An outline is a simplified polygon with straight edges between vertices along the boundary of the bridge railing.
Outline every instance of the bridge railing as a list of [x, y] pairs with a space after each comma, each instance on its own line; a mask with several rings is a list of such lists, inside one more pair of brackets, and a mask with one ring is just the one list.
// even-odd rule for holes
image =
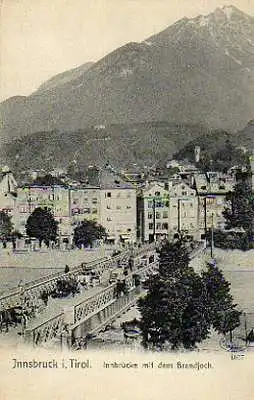
[[[113, 283], [96, 294], [74, 305], [74, 325], [77, 325], [89, 319], [93, 315], [106, 308], [108, 304], [112, 303], [116, 298], [116, 290], [117, 284]], [[52, 339], [58, 335], [62, 334], [65, 324], [65, 316], [63, 312], [36, 326], [26, 329], [25, 336], [27, 341], [30, 341], [36, 344], [44, 343]], [[133, 290], [135, 288], [133, 275], [137, 274], [141, 276], [145, 276], [149, 270], [154, 270], [157, 266], [157, 262], [153, 262], [147, 266], [135, 270], [131, 275], [126, 278], [126, 284], [129, 289], [127, 296], [123, 302], [126, 307], [128, 297], [132, 302], [134, 297], [130, 294]], [[74, 329], [70, 325], [69, 330]]]
[[63, 311], [57, 315], [54, 316], [45, 322], [43, 322], [35, 327], [28, 329], [25, 330], [24, 336], [25, 342], [29, 343], [30, 344], [31, 343], [36, 346], [42, 345], [42, 344], [54, 339], [57, 335], [58, 333], [63, 331], [65, 326], [64, 315]]
[[62, 278], [74, 277], [83, 272], [86, 267], [92, 268], [96, 272], [100, 274], [102, 273], [112, 265], [113, 267], [117, 262], [117, 261], [129, 256], [130, 252], [131, 251], [127, 250], [114, 257], [105, 257], [101, 259], [97, 259], [86, 263], [85, 262], [75, 267], [67, 273], [59, 272], [50, 274], [32, 281], [26, 283], [19, 287], [17, 287], [12, 290], [5, 293], [0, 296], [0, 302], [3, 308], [13, 307], [19, 305], [21, 300], [21, 294], [25, 292], [33, 296], [39, 296], [43, 290], [53, 289], [57, 281]]
[[[90, 314], [94, 313], [94, 311], [103, 308], [110, 302], [115, 298], [117, 285], [118, 284], [114, 283], [98, 293], [90, 297], [79, 303], [74, 306], [74, 324], [86, 318]], [[129, 291], [135, 287], [133, 275], [138, 275], [142, 277], [150, 270], [154, 270], [158, 263], [154, 262], [146, 266], [141, 268], [137, 268], [133, 271], [131, 275], [126, 277], [125, 282], [127, 287]]]

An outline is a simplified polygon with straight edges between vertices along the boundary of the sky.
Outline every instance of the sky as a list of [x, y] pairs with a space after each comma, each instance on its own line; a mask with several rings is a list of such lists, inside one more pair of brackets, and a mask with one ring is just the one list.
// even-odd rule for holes
[[254, 0], [231, 0], [227, 1], [205, 0], [88, 0], [0, 0], [0, 101], [15, 95], [28, 95], [38, 88], [40, 84], [56, 74], [78, 66], [89, 61], [96, 61], [118, 47], [132, 41], [140, 42], [155, 33], [159, 32], [179, 19], [185, 17], [191, 18], [201, 14], [207, 14], [215, 10], [218, 6], [233, 5], [254, 16]]

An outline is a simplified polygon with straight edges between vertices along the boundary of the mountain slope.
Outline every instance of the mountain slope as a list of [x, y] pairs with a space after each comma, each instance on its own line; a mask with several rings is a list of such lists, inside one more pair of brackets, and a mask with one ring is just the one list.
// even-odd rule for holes
[[120, 169], [124, 168], [131, 167], [135, 164], [143, 167], [145, 165], [150, 166], [160, 163], [165, 164], [172, 154], [181, 148], [184, 144], [183, 137], [188, 141], [201, 135], [207, 130], [201, 126], [195, 125], [184, 125], [170, 124], [167, 122], [160, 122], [148, 123], [143, 123], [127, 125], [112, 125], [102, 129], [93, 128], [72, 132], [66, 131], [64, 132], [60, 131], [42, 132], [33, 134], [17, 139], [5, 144], [0, 149], [0, 158], [3, 165], [8, 165], [11, 169], [15, 171], [15, 176], [22, 171], [30, 169], [44, 169], [49, 171], [56, 167], [65, 168], [75, 161], [80, 167], [91, 165], [103, 166], [108, 162]]
[[99, 124], [107, 125], [112, 123], [123, 124], [150, 121], [166, 121], [206, 125], [212, 128], [219, 128], [235, 130], [244, 126], [248, 120], [253, 119], [254, 103], [254, 19], [233, 7], [224, 7], [207, 16], [201, 16], [191, 19], [184, 18], [163, 31], [141, 43], [130, 43], [116, 50], [92, 65], [81, 74], [68, 79], [60, 85], [50, 87], [50, 90], [39, 90], [15, 106], [15, 113], [11, 101], [0, 105], [0, 112], [2, 116], [2, 136], [14, 137], [40, 131], [59, 129], [72, 131]]
[[83, 75], [93, 64], [93, 62], [88, 62], [80, 66], [64, 72], [56, 75], [51, 78], [42, 84], [36, 91], [37, 94], [42, 92], [42, 91], [55, 89], [60, 87], [61, 86], [78, 78], [78, 77]]

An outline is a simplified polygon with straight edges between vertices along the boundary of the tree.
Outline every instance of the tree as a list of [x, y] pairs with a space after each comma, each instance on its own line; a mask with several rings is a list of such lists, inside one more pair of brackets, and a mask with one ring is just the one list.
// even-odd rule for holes
[[74, 229], [74, 235], [73, 239], [76, 246], [80, 248], [83, 246], [86, 247], [88, 246], [92, 246], [95, 240], [102, 239], [106, 238], [106, 233], [105, 228], [101, 226], [101, 225], [94, 221], [84, 220]]
[[243, 228], [247, 232], [249, 240], [251, 240], [254, 233], [254, 197], [252, 193], [251, 185], [247, 181], [243, 181], [236, 184], [233, 192], [231, 192], [226, 199], [230, 201], [231, 207], [226, 207], [223, 213], [226, 220], [226, 229], [235, 228]]
[[13, 226], [11, 222], [11, 218], [6, 212], [2, 211], [0, 211], [0, 236], [2, 240], [6, 240], [11, 234]]
[[160, 251], [159, 274], [150, 278], [148, 282], [148, 291], [147, 295], [139, 300], [138, 305], [141, 315], [141, 326], [144, 348], [149, 346], [163, 348], [169, 344], [173, 350], [182, 346], [189, 349], [194, 348], [196, 344], [206, 338], [209, 332], [209, 322], [205, 306], [203, 284], [201, 277], [189, 266], [189, 258], [186, 249], [181, 240], [175, 243], [163, 245]]
[[236, 304], [233, 303], [233, 298], [230, 292], [230, 283], [225, 279], [221, 270], [217, 266], [210, 264], [207, 265], [207, 270], [202, 272], [202, 277], [204, 285], [204, 290], [206, 295], [207, 309], [209, 312], [209, 319], [211, 324], [216, 331], [225, 335], [226, 333], [230, 332], [231, 338], [232, 340], [232, 332], [236, 327], [240, 325], [240, 319], [241, 312], [236, 309]]
[[55, 241], [57, 237], [57, 233], [58, 223], [54, 218], [52, 214], [50, 209], [37, 207], [27, 219], [26, 228], [26, 232], [29, 237], [36, 237], [39, 241], [40, 247], [43, 241], [48, 247], [50, 241]]

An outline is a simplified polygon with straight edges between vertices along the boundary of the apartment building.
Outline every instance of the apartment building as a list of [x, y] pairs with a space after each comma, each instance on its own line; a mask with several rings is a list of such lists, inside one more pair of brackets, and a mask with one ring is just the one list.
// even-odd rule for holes
[[100, 208], [100, 216], [99, 220], [101, 225], [106, 229], [107, 239], [110, 243], [117, 243], [136, 242], [137, 234], [136, 200], [136, 189], [131, 183], [125, 182], [121, 177], [106, 168], [98, 171], [99, 200]]
[[195, 190], [184, 182], [180, 182], [169, 187], [169, 238], [171, 239], [184, 235], [190, 238], [199, 239], [198, 218], [199, 218], [198, 211], [198, 198]]
[[67, 187], [58, 185], [47, 186], [41, 185], [28, 185], [17, 188], [17, 199], [15, 212], [13, 218], [14, 223], [17, 230], [24, 234], [26, 222], [29, 216], [34, 210], [39, 207], [50, 209], [55, 218], [59, 223], [59, 233], [62, 235], [70, 235], [69, 222], [69, 217], [70, 213], [69, 208], [69, 190]]
[[225, 224], [223, 213], [226, 203], [226, 197], [229, 192], [233, 191], [235, 183], [235, 179], [233, 175], [224, 174], [216, 172], [209, 172], [206, 174], [198, 174], [194, 176], [195, 182], [195, 186], [197, 193], [199, 201], [198, 205], [199, 223], [199, 227], [202, 237], [206, 236], [205, 235], [205, 231], [210, 229], [212, 227], [219, 229], [223, 229]]
[[95, 186], [89, 185], [85, 185], [87, 186], [71, 187], [69, 188], [70, 216], [71, 224], [76, 225], [85, 219], [100, 222], [100, 188]]
[[166, 183], [158, 182], [154, 181], [156, 182], [147, 183], [141, 188], [139, 190], [138, 195], [137, 208], [138, 232], [138, 237], [141, 242], [150, 242], [162, 239], [168, 237], [168, 233], [169, 205], [169, 199], [168, 184]]

